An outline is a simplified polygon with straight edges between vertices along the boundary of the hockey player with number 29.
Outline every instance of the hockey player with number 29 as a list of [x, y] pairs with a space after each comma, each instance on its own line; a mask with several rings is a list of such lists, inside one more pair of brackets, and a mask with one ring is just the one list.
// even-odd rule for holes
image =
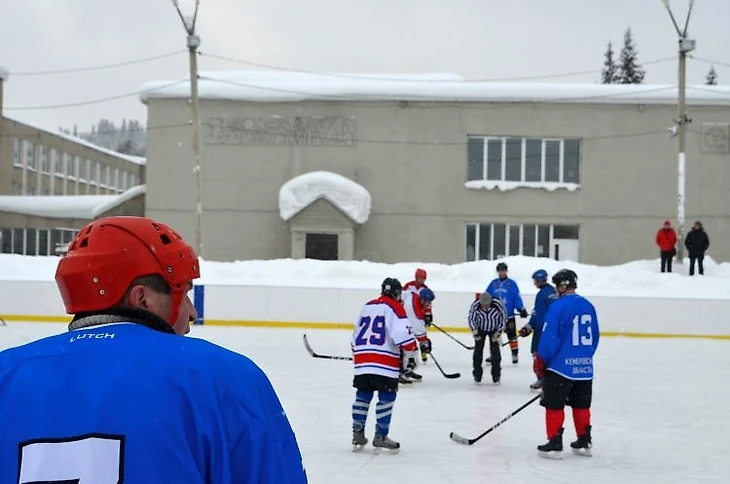
[[565, 417], [564, 406], [571, 406], [577, 440], [570, 444], [572, 452], [590, 457], [592, 448], [591, 417], [593, 371], [593, 358], [598, 346], [600, 335], [598, 319], [594, 306], [588, 299], [576, 293], [578, 277], [573, 270], [563, 269], [553, 275], [552, 280], [559, 298], [549, 305], [538, 347], [538, 354], [545, 367], [537, 370], [543, 381], [541, 404], [545, 409], [545, 423], [548, 442], [537, 447], [540, 456], [560, 459], [563, 448], [563, 425]]
[[377, 392], [378, 400], [375, 408], [376, 426], [375, 435], [372, 444], [376, 452], [382, 449], [394, 452], [399, 450], [401, 444], [388, 438], [392, 414], [398, 388], [398, 381], [401, 364], [400, 351], [404, 351], [407, 358], [416, 357], [418, 347], [401, 300], [402, 286], [396, 278], [386, 278], [381, 285], [381, 296], [364, 304], [354, 328], [351, 342], [354, 364], [354, 373], [353, 386], [356, 390], [355, 400], [352, 407], [353, 452], [361, 449], [369, 442], [365, 435], [365, 428], [371, 402]]
[[144, 217], [109, 217], [93, 221], [81, 229], [58, 264], [55, 277], [66, 311], [73, 316], [69, 331], [0, 352], [0, 483], [72, 483], [306, 484], [307, 479], [295, 436], [269, 379], [256, 364], [244, 356], [201, 339], [184, 337], [197, 313], [187, 294], [195, 279], [200, 278], [198, 256], [176, 231], [164, 224]]

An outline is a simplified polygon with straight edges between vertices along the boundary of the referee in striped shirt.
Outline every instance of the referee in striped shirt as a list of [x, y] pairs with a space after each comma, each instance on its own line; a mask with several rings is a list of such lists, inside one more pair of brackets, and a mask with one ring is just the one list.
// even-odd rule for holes
[[481, 382], [483, 371], [482, 364], [485, 342], [489, 338], [489, 347], [492, 379], [495, 384], [499, 384], [501, 377], [501, 355], [500, 340], [501, 332], [505, 329], [507, 318], [505, 307], [501, 301], [492, 297], [489, 293], [485, 292], [478, 295], [477, 299], [471, 304], [468, 317], [468, 322], [475, 340], [475, 345], [473, 353], [473, 376], [476, 383]]

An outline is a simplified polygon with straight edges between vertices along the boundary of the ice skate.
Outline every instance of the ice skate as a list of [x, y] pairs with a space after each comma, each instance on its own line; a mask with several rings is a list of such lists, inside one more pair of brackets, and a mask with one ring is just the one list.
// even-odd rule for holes
[[419, 382], [421, 381], [423, 377], [419, 374], [414, 371], [409, 369], [410, 370], [406, 370], [403, 374], [406, 378], [412, 381]]
[[353, 452], [361, 451], [368, 442], [368, 439], [364, 436], [364, 431], [354, 431], [352, 441], [353, 448]]
[[519, 361], [518, 353], [516, 352], [512, 352], [512, 363], [516, 365]]
[[531, 384], [530, 383], [530, 388], [534, 390], [538, 390], [542, 388], [543, 384], [542, 380], [541, 379], [537, 379], [536, 381]]
[[591, 427], [589, 424], [584, 431], [586, 432], [575, 441], [570, 444], [571, 449], [574, 454], [588, 457], [592, 457], [592, 446], [591, 431]]
[[413, 384], [413, 380], [412, 382], [409, 378], [408, 379], [404, 372], [399, 373], [398, 381], [399, 385], [409, 385]]
[[562, 439], [564, 430], [565, 429], [561, 428], [556, 436], [551, 439], [545, 444], [539, 445], [537, 446], [538, 454], [541, 457], [555, 459], [562, 459], [563, 442]]
[[384, 450], [390, 453], [395, 453], [399, 452], [400, 446], [399, 442], [394, 441], [387, 436], [384, 436], [376, 434], [373, 441], [373, 449], [375, 453], [379, 453], [380, 451]]

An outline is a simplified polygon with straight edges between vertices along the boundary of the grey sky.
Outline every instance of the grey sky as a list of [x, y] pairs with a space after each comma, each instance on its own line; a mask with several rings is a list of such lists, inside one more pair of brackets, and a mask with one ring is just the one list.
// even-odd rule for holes
[[[503, 78], [592, 70], [599, 71], [607, 41], [611, 39], [618, 51], [627, 25], [632, 27], [641, 62], [676, 56], [676, 33], [660, 0], [201, 0], [198, 24], [202, 52], [249, 61], [313, 71], [382, 73], [395, 72], [454, 72], [469, 78]], [[127, 61], [185, 49], [185, 33], [170, 0], [4, 0], [2, 7], [3, 27], [0, 31], [0, 64], [12, 72], [6, 87], [5, 105], [8, 116], [50, 127], [79, 125], [84, 131], [101, 116], [117, 120], [125, 117], [146, 120], [146, 110], [136, 96], [77, 107], [17, 111], [12, 108], [79, 103], [136, 92], [145, 81], [179, 78], [187, 73], [187, 56], [183, 53], [162, 60], [118, 68], [70, 74], [22, 76], [13, 73], [74, 68]], [[694, 55], [728, 65], [715, 65], [721, 85], [730, 83], [730, 0], [696, 0], [689, 33], [698, 43]], [[676, 59], [647, 66], [647, 83], [676, 83]], [[202, 56], [200, 70], [234, 70], [252, 67]], [[692, 59], [688, 66], [688, 82], [701, 84], [710, 67], [708, 63]], [[597, 82], [598, 72], [588, 75], [553, 79], [548, 82]], [[689, 0], [671, 0], [673, 9], [683, 22]]]

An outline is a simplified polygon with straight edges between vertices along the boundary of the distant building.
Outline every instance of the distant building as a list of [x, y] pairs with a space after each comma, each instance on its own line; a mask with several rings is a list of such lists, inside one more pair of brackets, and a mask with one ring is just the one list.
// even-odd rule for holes
[[[205, 72], [199, 81], [202, 149], [202, 223], [203, 257], [214, 260], [294, 258], [357, 259], [386, 262], [411, 261], [454, 263], [519, 254], [602, 264], [656, 257], [653, 235], [665, 219], [676, 219], [678, 190], [677, 143], [670, 131], [676, 117], [677, 86], [468, 82], [454, 75], [402, 76], [313, 75], [257, 71], [253, 72]], [[148, 105], [148, 125], [161, 128], [148, 131], [147, 214], [175, 225], [192, 242], [196, 229], [196, 183], [191, 145], [189, 85], [160, 81], [144, 85], [142, 100]], [[730, 86], [687, 86], [687, 106], [692, 120], [686, 146], [686, 227], [699, 218], [716, 241], [730, 239]], [[356, 220], [341, 191], [347, 186], [325, 175], [312, 185], [299, 176], [320, 171], [338, 174], [368, 192], [372, 204], [366, 219]], [[290, 200], [296, 211], [281, 206], [280, 189], [293, 186], [304, 196], [304, 206]], [[730, 260], [730, 245], [716, 243], [707, 254], [717, 260]]]
[[[0, 252], [33, 255], [54, 255], [57, 248], [66, 245], [78, 229], [93, 219], [111, 212], [139, 215], [144, 215], [144, 175], [145, 159], [117, 153], [55, 130], [38, 127], [3, 115], [0, 118]], [[0, 114], [3, 107], [2, 85], [8, 78], [8, 72], [0, 68]]]

